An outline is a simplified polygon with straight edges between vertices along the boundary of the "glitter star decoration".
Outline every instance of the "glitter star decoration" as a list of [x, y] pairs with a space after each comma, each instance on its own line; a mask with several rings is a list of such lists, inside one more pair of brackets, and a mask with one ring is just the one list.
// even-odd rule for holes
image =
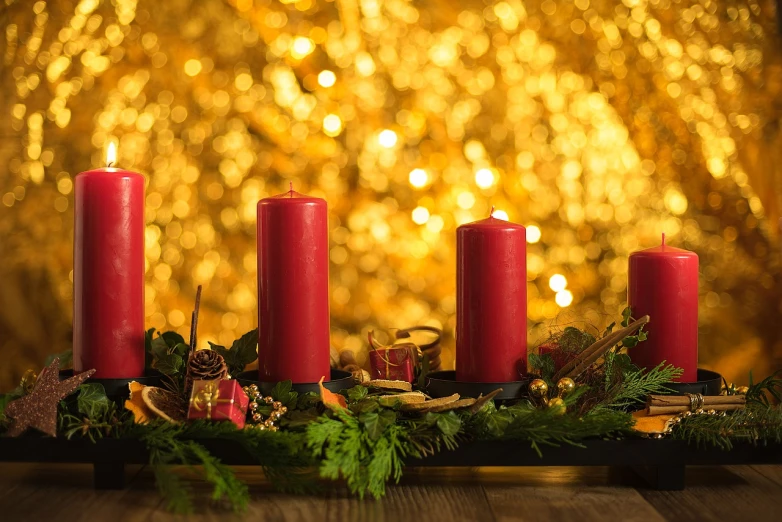
[[18, 436], [31, 427], [56, 438], [57, 412], [57, 407], [59, 400], [74, 392], [83, 382], [95, 373], [95, 369], [86, 371], [62, 381], [59, 380], [60, 358], [55, 358], [53, 362], [41, 372], [30, 394], [9, 403], [5, 411], [6, 415], [14, 420], [6, 434], [12, 437]]

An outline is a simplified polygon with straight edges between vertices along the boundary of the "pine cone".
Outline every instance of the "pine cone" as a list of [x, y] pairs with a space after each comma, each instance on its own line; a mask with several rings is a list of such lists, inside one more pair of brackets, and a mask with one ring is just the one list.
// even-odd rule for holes
[[216, 351], [209, 349], [194, 351], [189, 359], [187, 369], [187, 390], [191, 390], [193, 381], [198, 380], [215, 380], [224, 379], [229, 377], [228, 369], [223, 357]]

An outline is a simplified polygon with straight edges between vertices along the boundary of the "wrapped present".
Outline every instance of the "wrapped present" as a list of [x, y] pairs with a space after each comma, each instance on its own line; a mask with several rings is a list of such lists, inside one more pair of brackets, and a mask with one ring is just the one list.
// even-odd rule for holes
[[405, 345], [398, 347], [393, 347], [370, 350], [369, 355], [371, 370], [371, 379], [398, 380], [409, 382], [413, 382], [415, 373], [413, 355], [410, 345]]
[[188, 420], [204, 419], [215, 421], [231, 421], [240, 429], [244, 428], [249, 399], [236, 380], [195, 380], [193, 384], [188, 413]]

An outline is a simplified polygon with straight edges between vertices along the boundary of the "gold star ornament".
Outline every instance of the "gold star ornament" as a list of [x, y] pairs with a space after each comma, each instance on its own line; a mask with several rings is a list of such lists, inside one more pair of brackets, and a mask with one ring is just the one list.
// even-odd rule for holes
[[11, 402], [6, 407], [5, 414], [14, 420], [7, 432], [7, 436], [15, 437], [23, 433], [30, 427], [56, 438], [57, 414], [57, 406], [60, 400], [74, 392], [83, 382], [95, 373], [95, 369], [86, 371], [60, 382], [59, 376], [60, 362], [58, 357], [51, 364], [42, 370], [29, 394]]

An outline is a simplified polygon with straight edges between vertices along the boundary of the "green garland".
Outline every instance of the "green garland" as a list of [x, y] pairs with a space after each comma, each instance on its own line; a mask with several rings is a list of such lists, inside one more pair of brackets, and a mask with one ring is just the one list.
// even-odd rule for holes
[[[383, 497], [387, 483], [400, 481], [406, 459], [427, 457], [471, 441], [504, 440], [528, 445], [541, 456], [544, 446], [581, 445], [585, 439], [634, 437], [634, 420], [628, 409], [643, 402], [648, 394], [666, 392], [665, 384], [679, 375], [680, 369], [662, 364], [645, 372], [635, 367], [623, 351], [643, 340], [646, 335], [639, 335], [616, 347], [578, 380], [575, 392], [565, 398], [566, 411], [537, 407], [526, 397], [509, 406], [487, 402], [476, 412], [462, 410], [438, 413], [416, 413], [403, 411], [400, 405], [377, 400], [382, 393], [358, 385], [346, 391], [347, 408], [327, 409], [314, 394], [297, 395], [289, 382], [278, 383], [271, 395], [289, 409], [280, 422], [280, 431], [238, 430], [233, 423], [200, 421], [180, 425], [159, 420], [135, 425], [131, 413], [109, 400], [100, 384], [83, 384], [76, 393], [59, 404], [58, 432], [67, 439], [84, 438], [94, 442], [104, 437], [139, 441], [147, 448], [158, 488], [172, 511], [186, 513], [193, 511], [193, 498], [189, 478], [194, 475], [212, 485], [211, 500], [241, 512], [250, 501], [247, 486], [235, 477], [234, 471], [208, 452], [207, 446], [216, 442], [240, 445], [261, 466], [270, 482], [281, 490], [292, 492], [315, 491], [319, 486], [319, 479], [344, 480], [351, 492], [361, 497]], [[730, 449], [737, 440], [755, 444], [782, 443], [782, 410], [775, 404], [782, 394], [782, 380], [775, 375], [748, 387], [746, 410], [719, 415], [693, 415], [683, 418], [674, 428], [671, 436], [697, 446], [707, 445]], [[180, 335], [165, 333], [156, 337], [151, 330], [146, 337], [151, 364], [165, 372], [177, 387], [182, 383], [186, 350]], [[215, 347], [237, 371], [251, 358], [251, 334], [241, 337], [231, 348]], [[0, 434], [9, 423], [3, 412], [7, 403], [25, 394], [22, 387], [0, 397]], [[595, 338], [567, 329], [566, 341], [582, 350]], [[554, 363], [545, 356], [531, 359], [549, 382]], [[173, 465], [185, 465], [187, 473], [172, 471]]]

